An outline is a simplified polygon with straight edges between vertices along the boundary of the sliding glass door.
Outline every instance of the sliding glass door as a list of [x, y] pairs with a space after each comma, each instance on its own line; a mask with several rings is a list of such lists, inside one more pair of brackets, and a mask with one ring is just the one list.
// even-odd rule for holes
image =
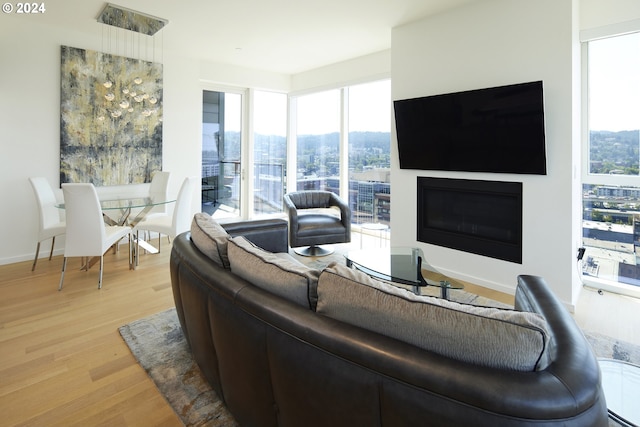
[[241, 214], [242, 147], [242, 94], [238, 93], [210, 91], [206, 90], [203, 93], [202, 144], [202, 210], [210, 214], [215, 218], [235, 217]]

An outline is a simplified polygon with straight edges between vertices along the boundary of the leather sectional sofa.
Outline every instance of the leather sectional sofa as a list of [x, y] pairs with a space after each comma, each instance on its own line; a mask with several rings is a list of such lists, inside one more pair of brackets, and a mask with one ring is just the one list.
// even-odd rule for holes
[[[245, 241], [221, 246], [222, 239], [209, 246], [195, 243], [191, 233], [197, 233], [200, 241], [202, 228], [193, 229], [174, 238], [170, 264], [172, 285], [179, 320], [195, 359], [207, 379], [241, 426], [249, 426], [564, 426], [608, 426], [606, 404], [601, 385], [598, 363], [588, 343], [570, 315], [540, 277], [518, 276], [515, 310], [544, 320], [543, 357], [533, 358], [534, 368], [512, 369], [465, 361], [465, 355], [451, 357], [410, 342], [413, 334], [421, 325], [401, 323], [388, 334], [355, 325], [348, 316], [377, 309], [378, 297], [354, 298], [356, 307], [343, 313], [343, 318], [328, 309], [328, 291], [323, 291], [323, 276], [341, 274], [335, 292], [351, 292], [346, 287], [356, 277], [339, 266], [328, 268], [328, 272], [299, 274], [293, 279], [312, 282], [317, 279], [314, 290], [293, 299], [282, 293], [284, 288], [268, 291], [263, 285], [279, 262], [289, 265], [288, 254], [266, 255], [264, 265], [250, 260], [245, 271], [233, 265], [234, 252], [252, 251]], [[265, 220], [227, 224], [224, 231], [233, 236], [244, 236], [261, 248], [276, 253], [288, 253], [286, 221]], [[497, 339], [481, 332], [462, 342], [469, 349]], [[434, 298], [436, 309], [451, 310], [447, 302]], [[396, 330], [401, 334], [409, 331], [409, 340], [392, 337]], [[384, 288], [372, 290], [386, 299], [397, 297], [380, 291]], [[455, 334], [468, 327], [450, 326]], [[446, 330], [447, 326], [440, 324], [435, 330]], [[386, 328], [390, 322], [381, 322], [379, 327]]]

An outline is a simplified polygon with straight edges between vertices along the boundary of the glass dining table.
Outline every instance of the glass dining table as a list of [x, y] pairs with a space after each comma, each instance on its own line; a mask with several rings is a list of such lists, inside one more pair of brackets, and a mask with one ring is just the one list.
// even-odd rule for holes
[[[147, 215], [151, 213], [154, 207], [170, 204], [176, 202], [176, 198], [168, 198], [161, 196], [151, 196], [143, 197], [139, 196], [131, 197], [124, 196], [122, 197], [111, 197], [99, 200], [102, 209], [104, 222], [108, 225], [127, 225], [133, 228], [144, 219]], [[142, 238], [134, 237], [137, 239], [135, 247], [140, 247], [150, 253], [157, 253], [158, 249]], [[136, 250], [134, 254], [134, 267], [138, 265], [138, 261], [139, 255]], [[64, 203], [57, 203], [56, 208], [65, 209]]]
[[124, 197], [119, 198], [100, 200], [101, 207], [103, 211], [103, 216], [107, 225], [127, 225], [134, 227], [148, 215], [154, 207], [176, 202], [176, 198], [150, 197]]

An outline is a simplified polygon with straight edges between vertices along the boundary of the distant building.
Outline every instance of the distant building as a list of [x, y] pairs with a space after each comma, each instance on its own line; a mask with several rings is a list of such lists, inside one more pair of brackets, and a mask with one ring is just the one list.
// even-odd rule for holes
[[636, 199], [640, 199], [640, 188], [632, 187], [606, 186], [598, 186], [595, 194], [599, 197], [613, 198]]
[[594, 221], [583, 221], [583, 238], [599, 240], [605, 242], [616, 242], [634, 244], [634, 233], [633, 226], [618, 224], [612, 224]]
[[391, 171], [387, 168], [382, 169], [378, 168], [374, 169], [371, 169], [360, 172], [350, 172], [350, 180], [359, 181], [379, 182], [388, 183], [390, 182], [390, 175]]

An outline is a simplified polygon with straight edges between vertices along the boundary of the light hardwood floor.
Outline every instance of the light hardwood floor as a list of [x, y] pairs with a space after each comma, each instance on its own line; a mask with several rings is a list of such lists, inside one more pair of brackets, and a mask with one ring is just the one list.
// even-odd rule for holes
[[71, 259], [68, 264], [63, 291], [57, 291], [63, 257], [40, 260], [35, 272], [31, 272], [31, 261], [0, 266], [0, 406], [2, 410], [0, 426], [182, 426], [181, 422], [144, 371], [137, 363], [119, 334], [118, 327], [174, 306], [170, 283], [168, 260], [170, 247], [165, 243], [160, 255], [142, 255], [137, 271], [128, 270], [127, 250], [105, 254], [105, 269], [102, 290], [97, 289], [98, 267], [94, 266], [89, 272], [79, 271], [80, 259]]
[[[120, 326], [174, 306], [170, 283], [168, 262], [170, 246], [163, 242], [162, 252], [157, 255], [142, 255], [138, 270], [129, 271], [126, 250], [105, 255], [104, 288], [97, 290], [97, 266], [88, 272], [80, 271], [80, 259], [73, 259], [69, 261], [63, 291], [57, 291], [63, 257], [56, 257], [51, 261], [41, 258], [35, 272], [30, 271], [31, 261], [0, 266], [0, 407], [2, 411], [0, 426], [178, 426], [182, 424], [144, 371], [136, 362], [118, 332]], [[581, 326], [640, 344], [638, 312], [640, 300], [585, 290], [576, 310], [576, 318]], [[513, 303], [513, 296], [470, 285], [466, 290], [509, 303]]]

